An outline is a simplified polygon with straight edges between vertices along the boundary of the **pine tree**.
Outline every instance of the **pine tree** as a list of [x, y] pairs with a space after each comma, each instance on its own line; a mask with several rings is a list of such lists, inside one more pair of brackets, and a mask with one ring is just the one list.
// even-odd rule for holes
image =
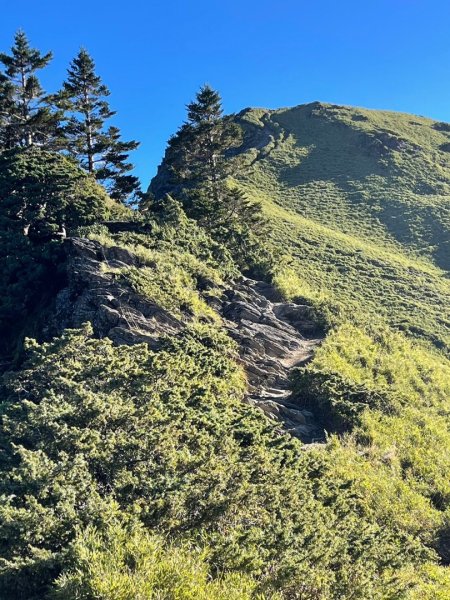
[[105, 99], [109, 94], [109, 90], [101, 83], [101, 79], [95, 73], [93, 60], [85, 50], [81, 49], [79, 53], [72, 62], [68, 70], [68, 77], [57, 97], [58, 104], [72, 113], [64, 127], [64, 132], [66, 136], [68, 150], [79, 159], [82, 167], [90, 173], [95, 173], [95, 161], [98, 148], [98, 143], [105, 120], [114, 115]]
[[12, 139], [12, 133], [13, 129], [10, 127], [10, 123], [14, 110], [13, 91], [13, 87], [7, 76], [0, 72], [0, 149], [8, 149], [13, 146]]
[[[137, 177], [129, 174], [129, 170], [133, 169], [133, 165], [128, 161], [129, 153], [137, 148], [139, 143], [135, 141], [125, 142], [121, 140], [120, 130], [116, 127], [110, 126], [103, 137], [103, 152], [102, 156], [103, 160], [101, 165], [96, 172], [96, 178], [101, 181], [109, 181], [108, 191], [112, 198], [120, 201], [124, 201], [132, 196], [140, 190], [140, 184]], [[98, 144], [101, 145], [101, 139]]]
[[172, 194], [175, 198], [180, 199], [187, 214], [209, 230], [210, 234], [229, 249], [237, 263], [244, 272], [264, 276], [270, 271], [272, 258], [271, 253], [261, 241], [267, 228], [259, 203], [251, 202], [240, 188], [230, 186], [229, 178], [235, 174], [239, 164], [238, 158], [231, 151], [242, 143], [242, 133], [240, 127], [229, 117], [224, 117], [221, 98], [218, 92], [206, 85], [201, 88], [194, 101], [187, 105], [187, 120], [169, 142], [161, 172], [152, 183], [149, 192], [155, 199], [154, 208], [166, 194]]
[[165, 160], [171, 174], [172, 191], [182, 199], [187, 213], [206, 225], [217, 230], [224, 227], [230, 229], [233, 222], [248, 218], [252, 212], [252, 224], [260, 208], [251, 205], [243, 193], [236, 189], [230, 189], [227, 179], [234, 174], [238, 164], [237, 159], [230, 159], [229, 151], [241, 144], [242, 136], [240, 128], [229, 118], [224, 117], [221, 98], [218, 92], [206, 85], [201, 88], [194, 101], [187, 105], [187, 120], [169, 142]]
[[41, 54], [39, 50], [31, 48], [28, 39], [23, 31], [17, 31], [10, 54], [0, 53], [0, 62], [3, 66], [4, 70], [0, 77], [0, 147], [6, 148], [21, 147], [29, 147], [35, 145], [43, 146], [47, 149], [57, 146], [58, 140], [58, 113], [53, 110], [50, 102], [40, 84], [36, 72], [48, 65], [52, 58], [52, 53]]
[[69, 113], [63, 129], [66, 140], [66, 149], [78, 159], [83, 168], [106, 186], [112, 197], [118, 200], [124, 201], [139, 189], [138, 179], [128, 173], [134, 166], [128, 162], [128, 153], [140, 145], [136, 141], [125, 142], [121, 140], [119, 128], [113, 127], [105, 128], [105, 123], [116, 113], [110, 109], [107, 97], [111, 94], [95, 71], [95, 62], [85, 49], [81, 49], [68, 69], [68, 76], [56, 98], [59, 106]]
[[241, 129], [228, 119], [224, 119], [221, 98], [218, 92], [206, 85], [202, 87], [196, 96], [196, 100], [187, 105], [187, 121], [169, 141], [165, 159], [171, 173], [171, 184], [174, 184], [175, 190], [182, 199], [189, 214], [206, 223], [214, 220], [212, 215], [217, 213], [225, 199], [227, 192], [225, 184], [227, 177], [232, 174], [234, 164], [226, 159], [226, 151], [241, 144]]

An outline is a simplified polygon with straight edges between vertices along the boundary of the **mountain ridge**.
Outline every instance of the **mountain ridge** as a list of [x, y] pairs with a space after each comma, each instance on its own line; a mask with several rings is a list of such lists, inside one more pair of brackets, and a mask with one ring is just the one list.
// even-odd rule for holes
[[[317, 104], [268, 114], [254, 109], [234, 117], [243, 127], [243, 144], [226, 152], [224, 160], [239, 166], [227, 184], [242, 202], [261, 202], [265, 222], [256, 241], [224, 222], [215, 230], [202, 213], [190, 213], [164, 162], [139, 210], [108, 210], [100, 187], [97, 210], [87, 213], [75, 180], [69, 182], [72, 222], [65, 238], [37, 225], [31, 240], [20, 226], [2, 240], [5, 288], [1, 317], [9, 316], [7, 349], [18, 348], [1, 379], [0, 596], [18, 599], [111, 597], [120, 589], [124, 600], [160, 592], [171, 598], [301, 600], [443, 600], [448, 597], [450, 552], [450, 444], [449, 277], [445, 269], [449, 167], [446, 151], [438, 150], [448, 131], [405, 123], [405, 118]], [[9, 234], [17, 181], [9, 175], [9, 193], [0, 224]], [[47, 163], [37, 149], [23, 185], [36, 180]], [[19, 149], [20, 161], [29, 154]]]
[[[430, 340], [441, 348], [448, 347], [450, 318], [446, 299], [449, 294], [450, 244], [450, 155], [446, 146], [450, 141], [450, 125], [426, 118], [393, 111], [378, 111], [318, 102], [314, 102], [290, 108], [270, 109], [245, 108], [232, 118], [244, 129], [243, 144], [229, 154], [241, 161], [234, 180], [252, 201], [261, 202], [270, 224], [270, 240], [281, 253], [289, 256], [296, 276], [307, 286], [329, 296], [332, 302], [345, 306], [366, 304], [374, 318], [381, 310], [391, 324]], [[163, 160], [148, 189], [157, 196], [172, 191]]]

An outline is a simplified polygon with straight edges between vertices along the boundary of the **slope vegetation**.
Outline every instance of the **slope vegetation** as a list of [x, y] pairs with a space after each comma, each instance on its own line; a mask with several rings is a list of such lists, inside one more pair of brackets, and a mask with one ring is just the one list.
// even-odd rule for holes
[[[450, 558], [450, 491], [448, 484], [450, 445], [450, 364], [448, 360], [450, 314], [448, 299], [450, 295], [450, 125], [410, 115], [315, 103], [281, 110], [246, 109], [234, 117], [244, 130], [244, 143], [229, 155], [240, 166], [234, 182], [253, 200], [261, 202], [270, 225], [265, 245], [272, 245], [278, 258], [273, 267], [273, 282], [286, 299], [309, 304], [318, 322], [329, 332], [312, 361], [297, 370], [293, 383], [297, 409], [311, 411], [327, 432], [336, 432], [320, 450], [332, 459], [333, 467], [322, 482], [329, 491], [342, 476], [350, 478], [352, 492], [379, 526], [388, 530], [393, 526], [438, 552], [437, 562], [446, 566]], [[436, 566], [421, 573], [422, 585], [416, 586], [403, 569], [393, 569], [410, 590], [397, 591], [398, 597], [443, 598], [449, 595], [448, 569]], [[320, 598], [359, 596], [350, 582], [344, 591], [318, 591]], [[168, 179], [163, 162], [150, 188], [156, 192]], [[377, 589], [363, 592], [370, 598], [378, 597]]]
[[344, 311], [378, 316], [395, 327], [430, 340], [440, 348], [448, 344], [449, 313], [448, 309], [450, 254], [450, 126], [415, 116], [314, 103], [307, 105], [275, 111], [248, 109], [239, 114], [237, 119], [247, 133], [243, 148], [244, 165], [239, 174], [239, 182], [251, 197], [262, 201], [272, 224], [272, 240], [283, 252], [294, 258], [293, 267], [303, 283], [336, 304]]
[[[55, 216], [56, 231], [42, 231], [38, 220], [34, 239], [12, 218], [18, 197], [6, 190], [0, 212], [3, 301], [0, 320], [8, 342], [3, 344], [0, 417], [0, 597], [19, 600], [95, 598], [99, 600], [177, 599], [364, 600], [445, 600], [449, 597], [450, 529], [450, 363], [448, 357], [448, 227], [446, 126], [415, 117], [317, 105], [277, 111], [246, 110], [237, 117], [245, 130], [241, 170], [235, 183], [262, 202], [271, 227], [265, 243], [277, 257], [265, 282], [243, 278], [237, 257], [169, 197], [141, 214], [111, 209], [109, 199], [97, 188], [98, 210], [88, 212], [75, 178], [66, 212], [72, 218], [66, 240], [59, 235], [60, 216]], [[37, 172], [48, 163], [36, 156]]]

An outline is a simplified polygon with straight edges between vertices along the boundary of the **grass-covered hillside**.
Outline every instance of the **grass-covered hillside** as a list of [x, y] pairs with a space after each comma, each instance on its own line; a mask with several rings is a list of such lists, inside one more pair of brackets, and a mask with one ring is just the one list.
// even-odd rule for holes
[[[439, 563], [448, 564], [449, 556], [450, 384], [449, 344], [450, 190], [450, 126], [420, 117], [313, 103], [309, 105], [273, 111], [249, 108], [235, 118], [245, 132], [242, 146], [229, 154], [238, 155], [239, 168], [234, 180], [250, 199], [261, 203], [269, 224], [263, 243], [277, 249], [273, 280], [285, 298], [308, 300], [331, 329], [312, 362], [296, 374], [293, 382], [299, 406], [312, 410], [327, 431], [339, 434], [323, 451], [332, 456], [333, 468], [324, 484], [328, 488], [345, 472], [368, 513], [384, 528], [396, 527], [437, 550]], [[450, 591], [445, 569], [435, 582], [412, 592], [420, 597], [445, 597]], [[156, 191], [164, 178], [164, 162], [151, 188]], [[347, 588], [342, 597], [351, 597]]]
[[[243, 143], [228, 154], [237, 163], [233, 181], [253, 202], [260, 202], [269, 224], [260, 242], [276, 251], [271, 277], [285, 299], [308, 301], [316, 310], [317, 319], [328, 326], [327, 336], [309, 365], [296, 371], [292, 381], [298, 407], [311, 410], [327, 431], [336, 433], [320, 451], [333, 465], [328, 473], [319, 477], [326, 490], [339, 488], [338, 498], [347, 484], [355, 500], [355, 511], [370, 517], [386, 531], [393, 527], [436, 551], [436, 567], [416, 572], [421, 584], [414, 583], [410, 571], [394, 567], [392, 573], [404, 590], [391, 593], [383, 583], [383, 592], [366, 588], [361, 597], [446, 598], [450, 593], [447, 565], [450, 559], [450, 489], [447, 481], [450, 470], [450, 365], [448, 358], [450, 315], [449, 311], [450, 283], [450, 125], [415, 116], [314, 103], [281, 110], [245, 109], [233, 119], [243, 128]], [[359, 598], [356, 586], [349, 582], [343, 590], [319, 590], [318, 598]], [[150, 188], [157, 196], [171, 180], [164, 161]], [[297, 590], [291, 598], [314, 598], [314, 594]], [[340, 478], [349, 477], [345, 485]]]
[[449, 343], [449, 307], [450, 228], [450, 125], [411, 115], [314, 103], [289, 109], [270, 111], [249, 108], [236, 117], [246, 132], [243, 148], [245, 160], [238, 176], [239, 182], [251, 198], [260, 200], [271, 222], [272, 238], [283, 254], [289, 255], [294, 259], [291, 266], [301, 280], [302, 287], [317, 297], [324, 297], [344, 311], [361, 313], [363, 321], [368, 315], [379, 317], [394, 326], [430, 340], [440, 348]]

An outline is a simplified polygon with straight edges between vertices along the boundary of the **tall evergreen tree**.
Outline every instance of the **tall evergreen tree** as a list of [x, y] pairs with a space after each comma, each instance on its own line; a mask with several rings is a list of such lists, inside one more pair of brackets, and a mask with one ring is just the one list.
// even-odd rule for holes
[[205, 84], [198, 92], [194, 101], [187, 105], [187, 120], [169, 141], [160, 175], [155, 178], [149, 190], [151, 197], [155, 199], [154, 206], [167, 194], [172, 194], [182, 201], [186, 213], [208, 229], [212, 236], [230, 249], [236, 262], [244, 272], [265, 276], [271, 269], [272, 254], [260, 240], [266, 229], [266, 223], [263, 217], [260, 204], [250, 201], [241, 189], [231, 186], [229, 179], [235, 174], [239, 164], [238, 158], [231, 151], [242, 143], [242, 129], [229, 117], [224, 117], [221, 98], [218, 92]]
[[4, 71], [0, 77], [0, 146], [4, 148], [39, 146], [50, 148], [57, 144], [58, 114], [53, 110], [35, 72], [45, 67], [52, 60], [52, 53], [41, 54], [39, 50], [32, 48], [24, 32], [19, 30], [15, 36], [11, 54], [0, 53], [0, 62], [3, 66]]
[[13, 109], [12, 87], [6, 75], [0, 72], [0, 151], [6, 149], [10, 148], [12, 144], [10, 143], [11, 131], [9, 125], [11, 116]]
[[121, 138], [119, 129], [115, 127], [105, 128], [105, 123], [116, 113], [110, 109], [107, 97], [111, 94], [95, 71], [95, 62], [85, 49], [81, 49], [68, 69], [68, 76], [56, 98], [58, 105], [69, 113], [63, 128], [67, 150], [80, 161], [82, 167], [105, 185], [113, 198], [123, 201], [139, 189], [139, 180], [128, 172], [134, 167], [128, 160], [128, 153], [140, 145], [135, 141], [123, 142]]
[[133, 164], [128, 161], [129, 153], [137, 148], [139, 143], [135, 141], [130, 141], [126, 142], [122, 140], [120, 131], [117, 127], [111, 126], [107, 130], [103, 137], [103, 147], [102, 160], [99, 167], [96, 172], [96, 178], [101, 181], [105, 181], [109, 182], [108, 189], [110, 196], [117, 200], [123, 201], [131, 197], [140, 191], [140, 183], [136, 176], [129, 174], [129, 170], [133, 169]]
[[221, 98], [218, 92], [206, 84], [198, 92], [194, 101], [187, 105], [187, 120], [175, 135], [170, 139], [165, 160], [171, 172], [173, 183], [175, 183], [189, 213], [208, 224], [221, 219], [222, 213], [227, 211], [226, 205], [229, 193], [226, 183], [227, 176], [231, 176], [236, 165], [226, 157], [227, 151], [241, 144], [241, 129], [229, 119], [224, 118]]

